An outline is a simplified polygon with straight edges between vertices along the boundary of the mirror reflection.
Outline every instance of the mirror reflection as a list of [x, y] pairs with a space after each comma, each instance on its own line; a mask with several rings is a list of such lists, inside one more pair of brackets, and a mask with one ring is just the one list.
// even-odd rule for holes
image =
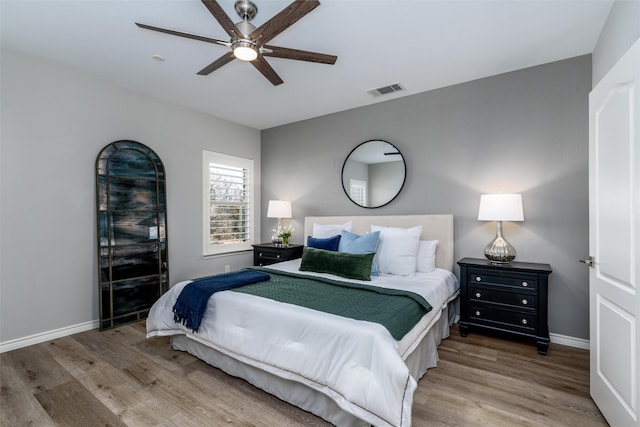
[[375, 208], [383, 206], [392, 201], [399, 193], [403, 187], [406, 175], [406, 167], [404, 159], [399, 150], [391, 143], [381, 140], [371, 140], [362, 143], [352, 150], [345, 160], [342, 171], [342, 185], [347, 196], [357, 205], [367, 208]]

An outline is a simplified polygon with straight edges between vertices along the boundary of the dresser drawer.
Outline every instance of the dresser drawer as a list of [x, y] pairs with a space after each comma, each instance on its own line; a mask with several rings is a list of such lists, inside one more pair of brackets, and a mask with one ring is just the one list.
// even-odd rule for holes
[[278, 262], [284, 259], [284, 254], [280, 251], [275, 251], [267, 249], [261, 249], [260, 251], [259, 249], [257, 255], [260, 260], [265, 261], [269, 261]]
[[534, 292], [526, 292], [508, 291], [509, 288], [505, 291], [491, 287], [471, 284], [469, 288], [469, 299], [474, 303], [481, 302], [498, 304], [511, 306], [515, 308], [519, 308], [535, 310], [537, 308], [536, 295]]
[[477, 269], [469, 268], [469, 284], [477, 283], [498, 285], [507, 286], [525, 289], [531, 289], [536, 290], [538, 285], [537, 280], [537, 275], [533, 274], [504, 272], [501, 274], [497, 274], [493, 271], [484, 269]]
[[511, 330], [520, 330], [524, 332], [530, 332], [535, 330], [536, 326], [536, 317], [534, 313], [526, 313], [515, 311], [498, 309], [494, 307], [490, 308], [472, 304], [469, 307], [469, 318], [478, 325], [496, 326], [498, 327], [503, 326]]

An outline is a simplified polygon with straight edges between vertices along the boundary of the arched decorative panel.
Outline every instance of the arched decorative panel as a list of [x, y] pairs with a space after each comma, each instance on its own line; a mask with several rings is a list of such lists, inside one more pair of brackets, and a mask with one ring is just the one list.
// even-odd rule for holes
[[106, 329], [145, 318], [151, 306], [169, 287], [168, 266], [167, 227], [165, 180], [165, 171], [161, 160], [153, 150], [143, 144], [133, 141], [121, 140], [107, 145], [99, 154], [96, 161], [96, 180], [99, 283], [100, 329]]

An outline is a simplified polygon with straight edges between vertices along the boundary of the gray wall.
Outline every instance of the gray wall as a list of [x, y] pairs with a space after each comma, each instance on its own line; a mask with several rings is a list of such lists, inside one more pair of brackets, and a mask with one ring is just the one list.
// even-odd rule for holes
[[595, 86], [640, 36], [640, 1], [636, 0], [615, 0], [593, 52], [593, 86]]
[[[95, 191], [95, 159], [101, 149], [115, 140], [130, 139], [146, 144], [155, 150], [163, 160], [167, 174], [168, 228], [171, 284], [196, 276], [222, 272], [228, 263], [233, 270], [252, 263], [251, 253], [206, 259], [202, 255], [202, 150], [207, 149], [254, 159], [258, 178], [260, 174], [260, 136], [258, 131], [147, 97], [119, 86], [106, 83], [73, 70], [9, 51], [2, 50], [1, 151], [0, 180], [2, 213], [0, 223], [0, 343], [16, 339], [94, 321], [98, 318]], [[260, 201], [259, 192], [254, 209], [259, 212]]]
[[[483, 247], [495, 236], [495, 223], [477, 222], [477, 211], [481, 193], [518, 192], [523, 194], [525, 222], [504, 224], [505, 236], [518, 250], [517, 260], [551, 264], [549, 325], [552, 333], [585, 339], [589, 338], [588, 305], [588, 271], [578, 260], [588, 254], [588, 94], [591, 88], [591, 56], [587, 55], [440, 89], [262, 131], [262, 154], [263, 240], [267, 240], [274, 221], [264, 218], [267, 199], [291, 200], [293, 208], [294, 242], [303, 242], [302, 222], [305, 215], [375, 215], [433, 213], [452, 213], [455, 217], [455, 257], [483, 257]], [[397, 146], [407, 160], [407, 180], [401, 194], [389, 205], [373, 210], [361, 208], [349, 201], [342, 190], [340, 172], [344, 159], [357, 144], [370, 139], [384, 139]]]

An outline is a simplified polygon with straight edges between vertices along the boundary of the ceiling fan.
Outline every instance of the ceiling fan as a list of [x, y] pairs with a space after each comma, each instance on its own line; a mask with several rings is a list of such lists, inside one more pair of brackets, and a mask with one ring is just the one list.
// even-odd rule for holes
[[230, 37], [229, 41], [222, 40], [136, 23], [137, 27], [173, 35], [225, 46], [232, 49], [198, 72], [199, 75], [208, 75], [219, 68], [235, 59], [249, 62], [269, 80], [275, 86], [284, 82], [264, 57], [273, 57], [329, 64], [333, 65], [337, 61], [337, 56], [275, 46], [265, 44], [321, 4], [318, 0], [296, 0], [269, 20], [257, 28], [250, 22], [258, 12], [257, 6], [251, 0], [236, 0], [234, 8], [242, 20], [235, 25], [216, 0], [201, 0], [206, 7]]

